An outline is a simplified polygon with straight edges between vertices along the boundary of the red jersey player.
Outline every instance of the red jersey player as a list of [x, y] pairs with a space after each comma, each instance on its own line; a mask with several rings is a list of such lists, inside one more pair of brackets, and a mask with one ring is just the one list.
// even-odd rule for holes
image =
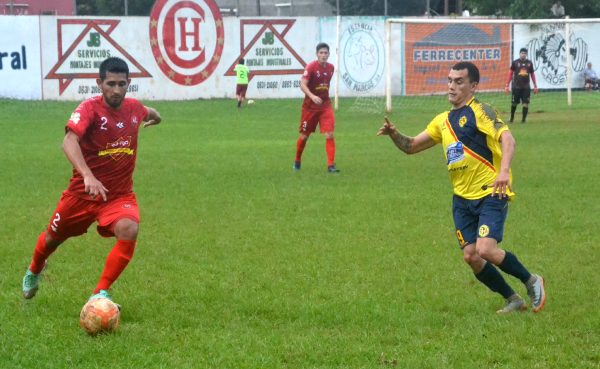
[[144, 106], [135, 99], [125, 97], [130, 82], [128, 66], [122, 59], [110, 57], [100, 65], [97, 83], [103, 94], [83, 101], [72, 115], [66, 126], [66, 134], [62, 147], [67, 158], [75, 168], [68, 188], [63, 194], [45, 232], [39, 236], [31, 264], [23, 280], [23, 296], [27, 299], [33, 298], [37, 291], [40, 278], [46, 266], [48, 258], [66, 239], [84, 234], [93, 222], [98, 221], [97, 232], [104, 237], [116, 237], [117, 242], [107, 257], [104, 270], [91, 298], [110, 298], [107, 291], [127, 265], [133, 254], [138, 233], [139, 213], [135, 195], [132, 191], [132, 178], [137, 153], [138, 131], [143, 120], [145, 127], [161, 123], [161, 116], [156, 110]]
[[319, 124], [321, 133], [325, 133], [326, 139], [326, 150], [328, 158], [328, 172], [333, 173], [340, 172], [334, 165], [335, 151], [335, 143], [333, 134], [335, 125], [335, 120], [329, 96], [329, 87], [334, 71], [334, 66], [330, 63], [326, 63], [330, 54], [328, 45], [324, 43], [319, 43], [316, 48], [317, 54], [317, 60], [310, 63], [306, 66], [301, 83], [301, 89], [305, 94], [305, 98], [302, 107], [301, 124], [299, 130], [300, 136], [297, 142], [297, 148], [295, 162], [293, 168], [295, 170], [301, 170], [301, 157], [311, 133], [315, 132], [317, 124]]

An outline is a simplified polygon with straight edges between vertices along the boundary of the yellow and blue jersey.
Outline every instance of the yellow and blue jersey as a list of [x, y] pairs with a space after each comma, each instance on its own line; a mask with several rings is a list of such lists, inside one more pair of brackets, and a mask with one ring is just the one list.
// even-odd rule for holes
[[[493, 184], [500, 171], [502, 158], [502, 152], [499, 140], [502, 132], [507, 131], [508, 127], [500, 118], [496, 109], [487, 104], [478, 101], [472, 98], [465, 106], [442, 113], [433, 119], [426, 129], [428, 133], [435, 142], [442, 144], [445, 151], [447, 166], [454, 188], [454, 194], [470, 200], [478, 199], [492, 194]], [[515, 195], [512, 191], [508, 191], [509, 200], [513, 199]], [[510, 180], [512, 186], [512, 173], [510, 173]]]

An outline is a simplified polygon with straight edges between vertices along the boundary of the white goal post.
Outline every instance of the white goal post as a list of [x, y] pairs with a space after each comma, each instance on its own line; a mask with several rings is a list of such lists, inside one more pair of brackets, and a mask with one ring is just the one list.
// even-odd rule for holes
[[[554, 91], [567, 91], [567, 104], [572, 105], [573, 72], [580, 73], [575, 76], [579, 84], [582, 80], [581, 74], [588, 61], [597, 63], [600, 67], [600, 51], [587, 46], [597, 44], [597, 39], [600, 29], [600, 19], [566, 19], [545, 19], [527, 20], [472, 18], [421, 18], [387, 19], [385, 25], [385, 47], [386, 51], [385, 76], [386, 110], [389, 114], [392, 110], [392, 96], [427, 95], [440, 95], [444, 86], [440, 66], [448, 71], [448, 65], [464, 60], [476, 60], [486, 68], [486, 63], [482, 60], [494, 60], [494, 66], [502, 64], [502, 73], [498, 70], [494, 71], [494, 82], [486, 85], [480, 84], [480, 90], [502, 92], [506, 80], [511, 61], [518, 57], [518, 50], [526, 45], [529, 50], [528, 58], [532, 60], [535, 69], [543, 70], [549, 72], [544, 74], [535, 72], [539, 90]], [[495, 37], [497, 43], [494, 50], [482, 48], [479, 43], [482, 39], [491, 40]], [[402, 71], [394, 71], [391, 66], [392, 62], [392, 55], [402, 58]], [[425, 82], [436, 85], [436, 89], [423, 88]], [[408, 40], [407, 33], [419, 34], [417, 38]], [[493, 36], [485, 33], [485, 27], [493, 28]], [[460, 33], [460, 30], [475, 30], [473, 34]], [[401, 34], [399, 45], [391, 42], [398, 39], [396, 32]], [[459, 32], [451, 33], [441, 28], [451, 28]], [[429, 71], [435, 78], [424, 78]], [[414, 32], [418, 27], [422, 27], [423, 32]], [[419, 79], [412, 76], [421, 74], [421, 70], [423, 75]], [[583, 28], [576, 28], [583, 24], [591, 24]], [[501, 41], [499, 29], [503, 25]], [[433, 58], [437, 66], [430, 65]], [[589, 58], [588, 51], [594, 54]], [[574, 86], [581, 89], [582, 84]], [[410, 86], [408, 79], [413, 79]], [[414, 69], [409, 71], [408, 66]]]

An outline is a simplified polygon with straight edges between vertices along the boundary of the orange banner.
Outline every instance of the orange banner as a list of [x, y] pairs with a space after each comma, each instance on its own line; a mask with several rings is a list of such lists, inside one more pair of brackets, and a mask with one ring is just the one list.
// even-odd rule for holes
[[479, 91], [494, 90], [503, 90], [505, 85], [511, 60], [510, 47], [510, 25], [460, 24], [405, 24], [405, 90], [407, 95], [442, 93], [447, 92], [447, 79], [449, 71], [454, 64], [463, 61], [473, 62], [479, 69], [480, 75]]

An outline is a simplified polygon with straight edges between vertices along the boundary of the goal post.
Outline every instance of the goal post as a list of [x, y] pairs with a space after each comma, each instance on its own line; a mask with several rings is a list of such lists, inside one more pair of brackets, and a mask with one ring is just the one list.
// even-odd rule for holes
[[[481, 77], [477, 93], [490, 93], [486, 97], [506, 100], [504, 93], [511, 62], [519, 57], [519, 49], [528, 48], [528, 59], [532, 62], [539, 93], [552, 93], [557, 96], [558, 104], [572, 105], [573, 92], [588, 100], [590, 95], [583, 95], [584, 80], [583, 73], [589, 62], [595, 63], [596, 71], [600, 65], [600, 49], [592, 47], [600, 33], [600, 19], [567, 19], [519, 20], [509, 19], [465, 18], [417, 18], [387, 19], [385, 25], [386, 66], [385, 73], [385, 110], [391, 114], [394, 97], [402, 97], [437, 96], [441, 102], [447, 94], [446, 78], [452, 65], [462, 61], [470, 61], [479, 67]], [[402, 60], [400, 69], [391, 67], [395, 58]]]

